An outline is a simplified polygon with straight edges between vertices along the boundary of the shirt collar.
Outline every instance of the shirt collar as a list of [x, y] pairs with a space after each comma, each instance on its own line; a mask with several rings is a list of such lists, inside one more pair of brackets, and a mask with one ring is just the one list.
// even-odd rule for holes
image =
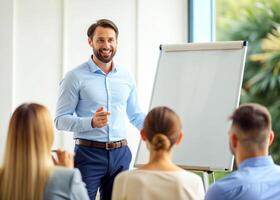
[[248, 167], [257, 167], [262, 166], [273, 165], [274, 163], [274, 162], [271, 156], [258, 156], [260, 157], [255, 157], [247, 159], [241, 162], [241, 163], [238, 168], [241, 169]]
[[[100, 67], [95, 64], [95, 62], [93, 62], [92, 57], [93, 56], [91, 56], [88, 61], [87, 63], [89, 66], [90, 71], [94, 73], [99, 73], [97, 72], [101, 73], [105, 74], [104, 73], [100, 68]], [[113, 72], [111, 73], [117, 72], [117, 68], [115, 64], [114, 63], [113, 61], [112, 66], [113, 64], [112, 71], [109, 73]]]

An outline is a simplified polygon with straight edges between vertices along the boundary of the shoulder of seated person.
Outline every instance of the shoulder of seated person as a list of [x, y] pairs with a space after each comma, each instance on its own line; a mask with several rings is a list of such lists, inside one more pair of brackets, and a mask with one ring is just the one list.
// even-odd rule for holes
[[67, 183], [72, 183], [75, 176], [75, 172], [76, 173], [74, 169], [71, 169], [63, 167], [57, 167], [56, 165], [52, 171], [49, 177], [48, 182], [48, 186], [51, 188], [55, 186], [60, 185], [60, 186], [65, 185], [66, 188]]
[[128, 171], [124, 171], [118, 174], [116, 178], [116, 180], [122, 180], [128, 178], [126, 177], [131, 177], [129, 178], [133, 177], [134, 171], [136, 170], [130, 170]]
[[77, 169], [69, 168], [64, 167], [56, 166], [53, 171], [52, 176], [60, 176], [58, 177], [65, 176], [73, 176]]
[[55, 166], [54, 169], [54, 171], [61, 171], [72, 172], [76, 170], [75, 168], [69, 168], [61, 166]]

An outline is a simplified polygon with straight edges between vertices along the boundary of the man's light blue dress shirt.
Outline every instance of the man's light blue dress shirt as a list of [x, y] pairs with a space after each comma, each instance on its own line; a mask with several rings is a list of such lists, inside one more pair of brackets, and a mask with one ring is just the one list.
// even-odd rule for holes
[[256, 157], [248, 159], [242, 162], [239, 167], [238, 170], [232, 173], [228, 176], [212, 185], [207, 192], [205, 200], [270, 200], [280, 200], [280, 167], [273, 162], [271, 156], [264, 156], [262, 157]]
[[[140, 109], [138, 105], [135, 82], [125, 68], [118, 66], [114, 66], [111, 72], [105, 74], [91, 59], [66, 74], [65, 78], [61, 81], [60, 86], [59, 95], [56, 112], [55, 123], [57, 129], [74, 132], [74, 138], [77, 138], [103, 142], [116, 141], [126, 138], [126, 121], [127, 117], [132, 124], [139, 129], [142, 128], [145, 115]], [[100, 128], [92, 128], [91, 123], [92, 118], [96, 111], [99, 107], [103, 107], [106, 111], [110, 112], [108, 124], [104, 127]]]

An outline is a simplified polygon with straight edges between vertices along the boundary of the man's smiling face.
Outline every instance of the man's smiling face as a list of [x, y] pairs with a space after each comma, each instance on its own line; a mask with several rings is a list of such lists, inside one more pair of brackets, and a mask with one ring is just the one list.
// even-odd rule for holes
[[93, 49], [94, 56], [100, 61], [104, 63], [108, 63], [111, 62], [116, 52], [117, 46], [117, 40], [115, 31], [112, 29], [111, 28], [97, 27], [96, 30], [95, 30], [92, 38], [89, 38], [89, 43], [90, 45]]

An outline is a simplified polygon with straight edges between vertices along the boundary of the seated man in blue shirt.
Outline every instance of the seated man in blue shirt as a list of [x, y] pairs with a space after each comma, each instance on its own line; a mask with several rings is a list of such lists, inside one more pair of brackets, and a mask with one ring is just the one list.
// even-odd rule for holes
[[126, 124], [127, 117], [133, 125], [139, 129], [143, 128], [143, 123], [145, 115], [138, 106], [136, 88], [134, 80], [124, 67], [120, 66], [113, 62], [113, 58], [117, 50], [118, 28], [112, 21], [105, 19], [101, 19], [91, 25], [88, 29], [87, 33], [89, 46], [92, 48], [93, 53], [89, 60], [67, 73], [60, 85], [60, 89], [56, 112], [55, 124], [58, 130], [74, 131], [75, 147], [75, 165], [81, 172], [83, 180], [86, 184], [90, 199], [94, 199], [99, 188], [101, 199], [111, 199], [112, 187], [115, 176], [120, 172], [128, 169], [132, 156], [130, 150], [127, 145]]
[[229, 141], [231, 150], [235, 157], [238, 170], [232, 173], [228, 176], [212, 185], [207, 192], [205, 200], [267, 200], [280, 199], [280, 167], [274, 164], [268, 150], [274, 138], [274, 134], [271, 128], [271, 118], [270, 114], [266, 108], [257, 104], [245, 104], [236, 109], [230, 118], [232, 121], [232, 125], [229, 131]]

